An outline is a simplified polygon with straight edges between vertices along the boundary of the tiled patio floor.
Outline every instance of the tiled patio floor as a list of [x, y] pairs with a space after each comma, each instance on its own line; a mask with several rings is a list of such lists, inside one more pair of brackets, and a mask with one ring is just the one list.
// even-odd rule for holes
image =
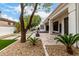
[[60, 45], [58, 44], [63, 45], [60, 43], [55, 43], [57, 42], [53, 39], [58, 35], [54, 34], [50, 35], [49, 33], [40, 33], [40, 37], [38, 37], [42, 40], [43, 46], [46, 56], [49, 56], [48, 51], [47, 53], [46, 45]]
[[59, 45], [60, 44], [61, 46], [61, 43], [55, 43], [57, 42], [53, 39], [56, 37], [56, 34], [49, 35], [51, 34], [47, 33], [40, 33], [40, 38], [42, 41], [44, 45]]

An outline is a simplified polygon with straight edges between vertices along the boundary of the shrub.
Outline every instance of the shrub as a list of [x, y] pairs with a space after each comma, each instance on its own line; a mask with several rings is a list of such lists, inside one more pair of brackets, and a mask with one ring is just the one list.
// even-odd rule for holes
[[35, 38], [31, 37], [27, 40], [33, 44], [31, 45], [36, 45], [36, 44], [38, 40], [38, 38], [34, 37]]
[[69, 54], [73, 55], [72, 45], [78, 41], [79, 39], [79, 34], [71, 35], [73, 34], [65, 35], [67, 34], [63, 35], [59, 35], [54, 39], [58, 41], [56, 42], [60, 42], [66, 46], [66, 49]]

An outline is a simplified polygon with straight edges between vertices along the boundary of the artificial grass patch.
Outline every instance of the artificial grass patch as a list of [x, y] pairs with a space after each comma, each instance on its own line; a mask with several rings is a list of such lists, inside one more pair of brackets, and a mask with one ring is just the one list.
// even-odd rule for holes
[[16, 41], [17, 40], [0, 40], [0, 50], [1, 50], [12, 43]]

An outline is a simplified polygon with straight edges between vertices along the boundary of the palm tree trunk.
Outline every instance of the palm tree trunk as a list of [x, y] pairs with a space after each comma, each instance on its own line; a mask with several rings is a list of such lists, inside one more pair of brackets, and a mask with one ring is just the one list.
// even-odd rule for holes
[[19, 4], [21, 5], [21, 9], [20, 20], [21, 32], [21, 43], [27, 42], [26, 41], [26, 32], [24, 26], [23, 14], [24, 8], [23, 3]]
[[72, 47], [68, 46], [66, 48], [68, 53], [71, 55], [73, 55], [73, 52]]
[[35, 12], [37, 8], [37, 4], [38, 5], [36, 2], [34, 9], [30, 18], [29, 23], [26, 28], [26, 33], [28, 29], [30, 29], [33, 17]]

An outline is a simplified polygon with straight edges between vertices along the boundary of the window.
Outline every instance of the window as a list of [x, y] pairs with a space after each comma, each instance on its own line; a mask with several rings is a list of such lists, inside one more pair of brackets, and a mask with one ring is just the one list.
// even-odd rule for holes
[[58, 21], [57, 21], [53, 23], [53, 29], [54, 31], [58, 31]]
[[11, 25], [10, 21], [9, 23], [8, 21], [8, 25]]
[[15, 23], [12, 24], [15, 25]]
[[44, 25], [42, 25], [41, 24], [40, 29], [44, 29]]

